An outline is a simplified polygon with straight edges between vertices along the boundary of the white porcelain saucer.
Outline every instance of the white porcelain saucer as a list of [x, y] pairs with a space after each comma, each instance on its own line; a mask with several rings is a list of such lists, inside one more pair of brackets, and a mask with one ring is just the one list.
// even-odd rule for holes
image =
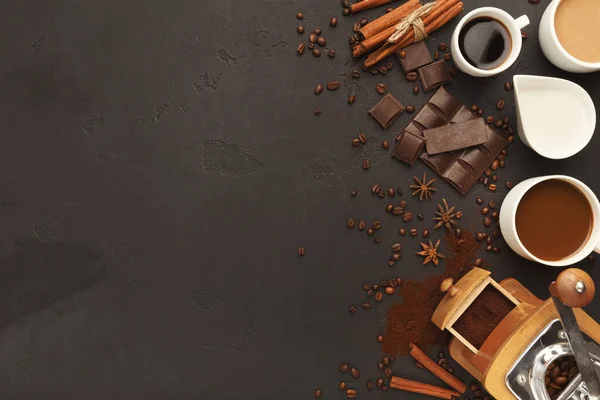
[[539, 154], [550, 159], [562, 159], [570, 157], [582, 150], [592, 138], [596, 124], [596, 113], [593, 101], [587, 92], [580, 86], [570, 81], [558, 78], [524, 75], [515, 75], [513, 79], [518, 121], [518, 131], [520, 139]]

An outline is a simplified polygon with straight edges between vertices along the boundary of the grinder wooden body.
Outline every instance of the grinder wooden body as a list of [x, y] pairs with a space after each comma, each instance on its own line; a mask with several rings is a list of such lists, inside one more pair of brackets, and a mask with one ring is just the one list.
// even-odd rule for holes
[[[551, 298], [544, 301], [536, 297], [519, 282], [511, 277], [498, 283], [490, 277], [490, 272], [479, 268], [474, 268], [454, 285], [452, 293], [448, 293], [437, 307], [431, 319], [442, 330], [447, 329], [453, 336], [448, 347], [451, 357], [480, 382], [493, 397], [500, 399], [517, 399], [506, 385], [505, 379], [513, 365], [527, 349], [530, 344], [547, 325], [560, 318]], [[515, 304], [515, 308], [501, 321], [478, 349], [470, 343], [458, 332], [452, 326], [462, 316], [482, 292], [490, 284], [509, 300]], [[600, 325], [581, 309], [573, 309], [581, 330], [597, 343], [600, 343]]]

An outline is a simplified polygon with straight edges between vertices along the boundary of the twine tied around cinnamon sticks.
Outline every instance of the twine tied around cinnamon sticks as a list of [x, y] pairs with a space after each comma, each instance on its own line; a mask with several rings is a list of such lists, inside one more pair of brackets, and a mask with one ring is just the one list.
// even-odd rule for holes
[[387, 40], [388, 43], [395, 43], [404, 36], [411, 26], [414, 30], [414, 41], [417, 42], [422, 40], [427, 37], [425, 25], [421, 17], [427, 16], [436, 5], [438, 2], [431, 2], [420, 7], [409, 15], [395, 26], [395, 31]]

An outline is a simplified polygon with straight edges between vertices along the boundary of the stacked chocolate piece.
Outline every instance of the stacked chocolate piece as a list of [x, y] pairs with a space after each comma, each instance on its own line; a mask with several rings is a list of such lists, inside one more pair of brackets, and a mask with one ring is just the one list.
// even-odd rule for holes
[[462, 194], [466, 194], [495, 159], [509, 141], [489, 127], [482, 118], [475, 115], [441, 86], [427, 103], [417, 114], [397, 138], [397, 144], [392, 156], [412, 166], [419, 158]]

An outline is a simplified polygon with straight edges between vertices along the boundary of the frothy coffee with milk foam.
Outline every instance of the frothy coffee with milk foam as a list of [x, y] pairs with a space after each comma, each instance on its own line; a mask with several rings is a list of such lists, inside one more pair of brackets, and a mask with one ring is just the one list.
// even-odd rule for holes
[[562, 0], [557, 9], [554, 22], [556, 32], [558, 39], [562, 46], [570, 55], [583, 62], [596, 63], [600, 62], [600, 47], [596, 39], [600, 34], [600, 0]]

